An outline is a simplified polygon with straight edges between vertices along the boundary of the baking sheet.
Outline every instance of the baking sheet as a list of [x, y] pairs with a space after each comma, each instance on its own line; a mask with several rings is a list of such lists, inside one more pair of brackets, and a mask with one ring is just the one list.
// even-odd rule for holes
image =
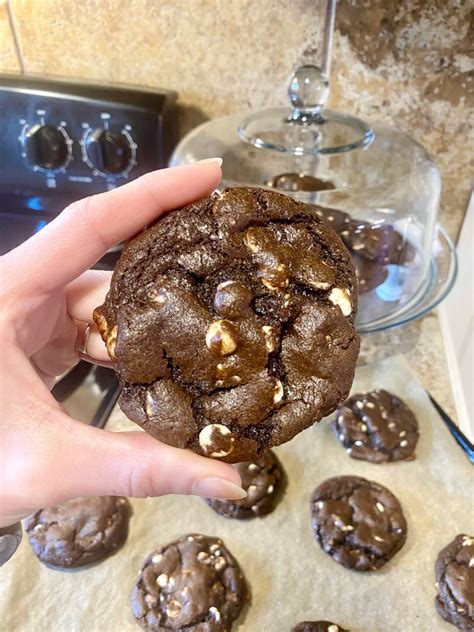
[[[353, 392], [378, 387], [386, 388], [400, 395], [414, 409], [421, 427], [415, 461], [380, 465], [351, 460], [338, 443], [326, 421], [309, 429], [287, 444], [276, 449], [289, 477], [286, 494], [274, 514], [245, 523], [217, 516], [200, 498], [171, 497], [132, 501], [134, 511], [128, 543], [116, 555], [88, 570], [58, 573], [37, 562], [25, 538], [16, 555], [0, 572], [0, 630], [11, 632], [134, 632], [140, 629], [130, 613], [129, 596], [131, 587], [144, 559], [157, 544], [168, 542], [189, 531], [220, 536], [240, 562], [251, 588], [252, 602], [235, 629], [239, 632], [284, 632], [303, 619], [329, 619], [354, 632], [451, 632], [455, 629], [438, 617], [434, 607], [434, 561], [438, 553], [457, 533], [474, 531], [474, 510], [472, 493], [473, 469], [431, 405], [424, 391], [411, 374], [403, 358], [398, 357], [358, 369]], [[324, 478], [340, 474], [357, 474], [378, 481], [392, 490], [401, 502], [408, 524], [408, 537], [405, 546], [385, 567], [373, 574], [356, 573], [337, 565], [312, 539], [309, 512], [309, 495]], [[109, 427], [119, 430], [135, 428], [116, 408]]]

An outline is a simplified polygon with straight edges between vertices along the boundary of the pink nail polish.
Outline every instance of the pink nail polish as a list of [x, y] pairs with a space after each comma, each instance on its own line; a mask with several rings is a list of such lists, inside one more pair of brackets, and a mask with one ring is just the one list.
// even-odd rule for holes
[[247, 496], [247, 492], [237, 485], [225, 479], [213, 477], [209, 477], [196, 480], [192, 487], [192, 494], [194, 495], [212, 498], [218, 498], [235, 500], [244, 498]]

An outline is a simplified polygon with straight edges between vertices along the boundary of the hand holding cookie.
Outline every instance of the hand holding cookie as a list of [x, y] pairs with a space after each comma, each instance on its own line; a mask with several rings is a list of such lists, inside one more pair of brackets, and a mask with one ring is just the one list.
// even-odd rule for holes
[[77, 496], [117, 495], [132, 496], [154, 496], [172, 492], [229, 498], [244, 497], [237, 472], [229, 465], [163, 444], [143, 432], [113, 433], [89, 427], [74, 420], [65, 413], [49, 392], [55, 377], [73, 366], [79, 359], [85, 329], [89, 330], [86, 359], [100, 363], [110, 361], [95, 326], [86, 325], [92, 321], [92, 309], [105, 297], [109, 279], [106, 274], [87, 271], [113, 245], [130, 237], [165, 212], [209, 194], [218, 183], [221, 175], [218, 160], [154, 172], [116, 190], [75, 202], [39, 233], [0, 259], [0, 305], [2, 361], [0, 366], [2, 438], [1, 473], [0, 526], [9, 525], [39, 508], [51, 506]]

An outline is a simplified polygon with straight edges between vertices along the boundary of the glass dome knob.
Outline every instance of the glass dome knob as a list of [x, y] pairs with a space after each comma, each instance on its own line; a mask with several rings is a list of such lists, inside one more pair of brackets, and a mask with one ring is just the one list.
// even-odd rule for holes
[[293, 108], [290, 118], [292, 120], [298, 120], [302, 122], [319, 117], [321, 111], [325, 104], [329, 94], [329, 82], [326, 76], [318, 66], [312, 65], [302, 65], [289, 77], [288, 86], [288, 95]]

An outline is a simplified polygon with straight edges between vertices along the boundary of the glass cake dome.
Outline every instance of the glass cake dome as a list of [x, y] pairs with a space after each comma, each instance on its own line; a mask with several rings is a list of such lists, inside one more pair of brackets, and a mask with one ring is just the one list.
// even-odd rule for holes
[[454, 282], [457, 267], [454, 246], [437, 220], [441, 184], [438, 169], [425, 149], [407, 134], [379, 123], [368, 123], [352, 116], [324, 109], [329, 90], [327, 75], [316, 65], [304, 65], [297, 69], [287, 82], [290, 107], [264, 110], [245, 117], [235, 115], [210, 121], [194, 129], [178, 145], [171, 160], [172, 166], [216, 156], [223, 157], [223, 179], [220, 186], [259, 186], [280, 191], [313, 206], [315, 213], [330, 223], [343, 240], [352, 255], [359, 277], [359, 309], [357, 323], [360, 333], [374, 332], [405, 323], [421, 316], [437, 305], [448, 293]]

